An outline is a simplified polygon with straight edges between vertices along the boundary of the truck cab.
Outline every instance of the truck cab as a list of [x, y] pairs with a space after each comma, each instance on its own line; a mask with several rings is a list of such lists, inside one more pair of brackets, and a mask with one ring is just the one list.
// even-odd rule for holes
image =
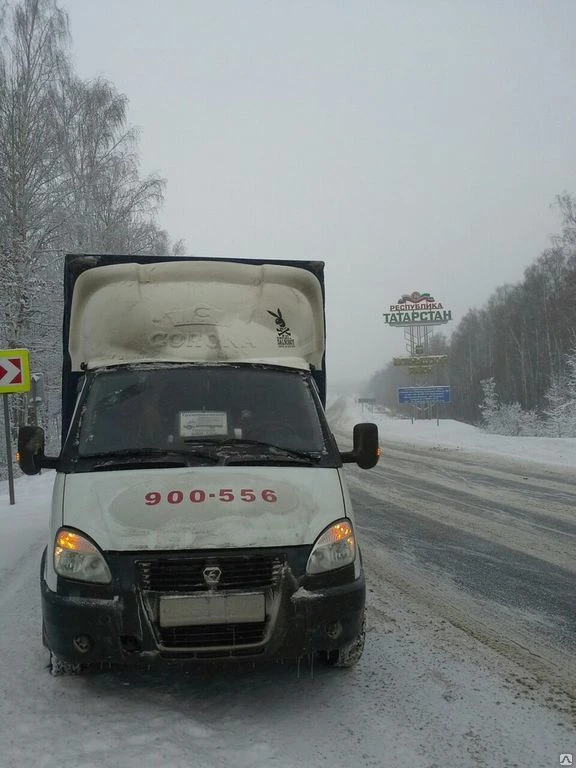
[[68, 255], [65, 282], [62, 448], [58, 457], [45, 457], [42, 429], [22, 427], [19, 438], [20, 465], [30, 475], [47, 466], [56, 469], [49, 538], [41, 566], [43, 642], [50, 651], [53, 672], [75, 671], [96, 664], [272, 657], [285, 658], [316, 654], [332, 665], [349, 666], [359, 660], [364, 643], [365, 580], [342, 466], [347, 460], [369, 469], [379, 458], [376, 425], [356, 425], [352, 451], [340, 452], [325, 418], [325, 337], [323, 264], [316, 262], [261, 262]]

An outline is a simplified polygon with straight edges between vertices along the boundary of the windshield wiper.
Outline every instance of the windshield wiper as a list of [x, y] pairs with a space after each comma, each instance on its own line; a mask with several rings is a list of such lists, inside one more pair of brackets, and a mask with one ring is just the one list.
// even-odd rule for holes
[[[207, 445], [213, 446], [218, 449], [215, 454], [226, 457], [227, 464], [237, 461], [250, 461], [256, 458], [277, 461], [289, 461], [304, 464], [315, 464], [321, 460], [323, 454], [318, 451], [305, 451], [289, 448], [264, 441], [240, 438], [225, 438], [221, 440], [198, 441], [194, 439], [184, 439], [185, 444], [197, 443], [202, 446]], [[251, 453], [240, 455], [236, 449], [245, 446], [249, 448], [253, 447], [262, 449], [266, 452], [257, 454]], [[226, 449], [233, 449], [232, 453]]]
[[189, 466], [190, 462], [196, 460], [218, 463], [218, 457], [212, 452], [194, 450], [154, 449], [124, 449], [113, 451], [79, 455], [78, 460], [96, 462], [90, 469], [108, 469], [132, 467], [154, 464], [164, 467], [178, 467]]

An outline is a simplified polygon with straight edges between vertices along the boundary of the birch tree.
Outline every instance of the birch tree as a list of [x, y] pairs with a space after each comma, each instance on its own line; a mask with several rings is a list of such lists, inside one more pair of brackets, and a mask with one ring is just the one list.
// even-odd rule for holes
[[[156, 216], [163, 199], [165, 181], [157, 175], [141, 178], [138, 151], [138, 134], [127, 121], [128, 99], [105, 80], [81, 81], [74, 73], [68, 56], [71, 42], [67, 15], [54, 0], [24, 0], [7, 4], [0, 28], [0, 267], [0, 347], [26, 347], [31, 350], [34, 369], [45, 372], [46, 392], [52, 396], [52, 414], [56, 413], [59, 397], [60, 339], [63, 254], [68, 251], [163, 254], [172, 251], [168, 234], [157, 227]], [[181, 252], [181, 244], [176, 244], [174, 252]]]
[[60, 193], [62, 189], [57, 138], [53, 118], [51, 92], [57, 80], [67, 67], [68, 24], [66, 14], [51, 0], [25, 0], [13, 9], [10, 29], [4, 33], [0, 65], [0, 266], [3, 285], [0, 332], [2, 345], [15, 348], [28, 340], [24, 334], [40, 330], [31, 326], [31, 297], [40, 287], [37, 269], [41, 258], [53, 246], [62, 222]]
[[62, 246], [68, 250], [121, 253], [162, 253], [168, 249], [168, 238], [155, 224], [156, 213], [163, 200], [165, 181], [156, 175], [140, 178], [137, 144], [137, 131], [127, 125], [127, 98], [117, 92], [112, 84], [104, 80], [85, 82], [71, 75], [61, 82], [54, 104], [61, 146], [62, 169], [68, 190], [65, 206], [68, 222]]

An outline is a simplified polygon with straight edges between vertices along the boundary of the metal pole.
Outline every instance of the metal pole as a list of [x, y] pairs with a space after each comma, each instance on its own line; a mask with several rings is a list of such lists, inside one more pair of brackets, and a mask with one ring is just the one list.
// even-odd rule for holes
[[3, 395], [4, 407], [4, 420], [5, 428], [6, 452], [8, 471], [10, 505], [14, 505], [15, 503], [14, 482], [12, 460], [10, 425], [10, 419], [8, 403], [8, 394], [4, 393]]

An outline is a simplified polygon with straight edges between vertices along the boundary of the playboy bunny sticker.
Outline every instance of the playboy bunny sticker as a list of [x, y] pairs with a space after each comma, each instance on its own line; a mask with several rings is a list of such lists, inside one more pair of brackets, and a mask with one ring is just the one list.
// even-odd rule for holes
[[280, 308], [278, 308], [276, 313], [267, 309], [268, 314], [274, 317], [277, 331], [277, 340], [278, 346], [289, 347], [295, 347], [295, 342], [292, 337], [291, 332], [285, 320], [282, 316]]

